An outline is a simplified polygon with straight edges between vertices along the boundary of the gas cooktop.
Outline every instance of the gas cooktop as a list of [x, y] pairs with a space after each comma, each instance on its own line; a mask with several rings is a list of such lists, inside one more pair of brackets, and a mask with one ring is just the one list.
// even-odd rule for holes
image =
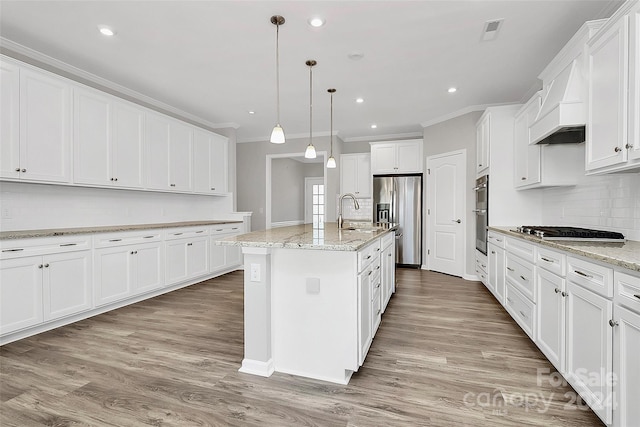
[[575, 227], [553, 226], [521, 226], [512, 231], [536, 236], [544, 240], [573, 241], [592, 242], [625, 242], [625, 237], [620, 233], [607, 231], [579, 228]]

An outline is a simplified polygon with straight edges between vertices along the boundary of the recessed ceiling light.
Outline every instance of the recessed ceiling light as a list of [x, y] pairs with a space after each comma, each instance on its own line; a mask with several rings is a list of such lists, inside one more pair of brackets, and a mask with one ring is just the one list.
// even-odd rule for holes
[[364, 101], [364, 99], [360, 97], [358, 98], [356, 98], [356, 103], [363, 103]]
[[116, 33], [114, 29], [108, 26], [103, 25], [99, 25], [98, 27], [101, 34], [105, 35], [106, 36], [114, 36]]
[[371, 127], [371, 129], [376, 129], [377, 128], [377, 124], [373, 124], [369, 127]]
[[248, 111], [248, 114], [253, 115], [255, 115], [255, 111]]
[[325, 20], [319, 17], [313, 17], [308, 20], [309, 25], [316, 28], [323, 26], [325, 24]]
[[457, 90], [458, 89], [454, 87], [450, 87], [448, 90], [448, 93], [455, 93]]
[[357, 51], [353, 51], [355, 52], [352, 52], [347, 55], [349, 59], [353, 60], [355, 61], [360, 60], [364, 57], [364, 53]]

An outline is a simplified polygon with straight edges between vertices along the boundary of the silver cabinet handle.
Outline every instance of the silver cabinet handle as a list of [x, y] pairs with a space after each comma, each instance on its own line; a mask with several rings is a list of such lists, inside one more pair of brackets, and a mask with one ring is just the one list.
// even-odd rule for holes
[[574, 274], [575, 273], [581, 276], [588, 278], [592, 278], [594, 277], [578, 270], [574, 270]]
[[628, 149], [630, 149], [632, 147], [628, 142], [626, 145], [625, 143], [625, 148]]
[[610, 320], [608, 321], [610, 322], [608, 322], [611, 327], [614, 327], [619, 325], [619, 322], [615, 321], [612, 319]]
[[187, 246], [191, 246], [194, 244], [191, 243], [187, 243]]
[[20, 172], [20, 168], [16, 168], [15, 170], [16, 172]]
[[519, 312], [524, 318], [528, 318], [528, 317], [524, 312], [520, 310]]
[[494, 239], [498, 242], [502, 242], [502, 239], [495, 238], [497, 239]]
[[485, 264], [481, 264], [482, 267], [485, 268], [486, 268], [486, 265]]
[[[390, 253], [389, 252], [388, 257], [391, 257], [393, 255]], [[636, 294], [636, 296], [637, 296], [637, 295]], [[639, 297], [640, 299], [640, 296]]]
[[220, 232], [218, 231], [223, 231], [223, 229], [216, 229], [215, 231]]
[[521, 181], [522, 179], [523, 181], [527, 179], [526, 177], [521, 177]]
[[378, 309], [377, 314], [378, 316], [381, 312], [381, 309]]
[[372, 257], [370, 254], [369, 257], [368, 255], [366, 259], [370, 259]]
[[512, 268], [507, 266], [507, 268], [506, 266], [507, 270], [512, 271], [510, 272], [516, 271]]
[[562, 291], [558, 288], [555, 288], [554, 291], [556, 294], [561, 292]]
[[110, 239], [109, 242], [117, 242], [123, 240], [121, 239]]
[[151, 235], [149, 236], [145, 236], [142, 238], [149, 239], [147, 238], [152, 238], [155, 236]]
[[376, 289], [380, 287], [381, 285], [379, 282], [376, 286]]
[[491, 253], [492, 254], [494, 254], [495, 256], [496, 252], [492, 250]]
[[211, 190], [215, 191], [217, 189], [215, 187], [211, 187]]
[[194, 233], [199, 234], [204, 232], [204, 230], [199, 230], [201, 231], [197, 231]]
[[177, 233], [173, 233], [173, 235], [177, 235], [176, 236], [184, 234], [181, 232]]
[[74, 246], [78, 244], [74, 243], [68, 243], [66, 244], [61, 244], [58, 246], [63, 247]]
[[373, 272], [374, 271], [369, 271], [368, 275], [370, 276]]
[[569, 294], [567, 292], [563, 292], [561, 293], [562, 297], [567, 297]]
[[555, 261], [549, 259], [544, 257], [541, 257], [542, 260], [547, 262], [554, 263]]
[[634, 297], [640, 299], [640, 294], [634, 294]]
[[232, 230], [238, 230], [238, 227], [232, 227]]
[[376, 270], [379, 270], [380, 268], [379, 264], [376, 268]]
[[528, 281], [528, 279], [521, 275], [520, 274], [520, 278], [525, 281]]
[[457, 224], [461, 223], [461, 220], [460, 219], [455, 219], [457, 220], [451, 220], [454, 222], [459, 223]]
[[621, 151], [623, 150], [619, 147], [615, 147], [614, 150], [616, 153]]
[[2, 250], [2, 252], [17, 252], [25, 250], [22, 248], [18, 248], [20, 249], [10, 249]]

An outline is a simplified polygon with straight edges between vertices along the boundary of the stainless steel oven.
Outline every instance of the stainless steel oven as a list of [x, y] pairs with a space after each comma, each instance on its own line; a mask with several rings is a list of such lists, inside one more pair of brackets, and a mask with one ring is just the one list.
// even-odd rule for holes
[[486, 255], [487, 253], [487, 238], [488, 216], [488, 174], [477, 179], [475, 189], [476, 206], [473, 211], [476, 216], [476, 249]]

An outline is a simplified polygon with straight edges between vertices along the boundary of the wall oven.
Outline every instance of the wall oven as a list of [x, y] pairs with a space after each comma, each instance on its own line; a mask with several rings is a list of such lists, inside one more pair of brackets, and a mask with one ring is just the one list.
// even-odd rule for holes
[[473, 211], [476, 216], [476, 249], [486, 255], [487, 253], [487, 238], [488, 216], [488, 175], [484, 175], [476, 180], [475, 192], [476, 204], [475, 208]]

